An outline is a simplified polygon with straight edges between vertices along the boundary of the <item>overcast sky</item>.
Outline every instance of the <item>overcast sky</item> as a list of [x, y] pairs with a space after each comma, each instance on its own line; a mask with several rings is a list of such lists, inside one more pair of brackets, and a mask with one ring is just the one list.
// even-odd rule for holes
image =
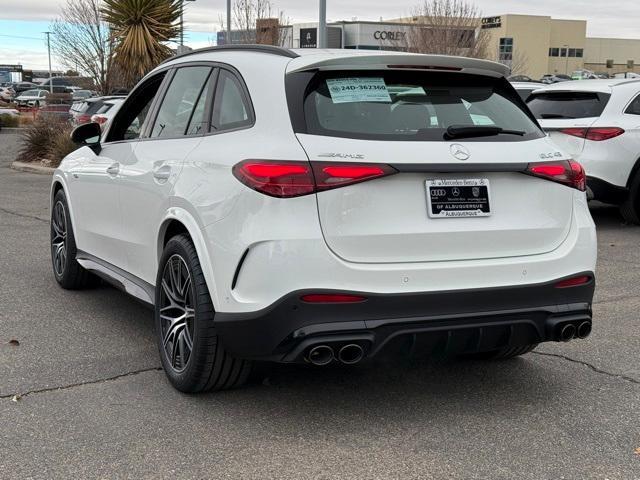
[[[548, 15], [558, 18], [583, 19], [588, 21], [588, 36], [628, 38], [640, 38], [640, 0], [474, 0], [482, 14], [486, 16], [509, 13]], [[60, 14], [60, 7], [67, 0], [0, 0], [0, 63], [11, 63], [18, 62], [34, 68], [44, 68], [46, 61], [46, 51], [40, 38], [50, 22]], [[328, 8], [327, 17], [331, 20], [379, 20], [408, 15], [419, 0], [327, 0]], [[185, 23], [188, 34], [186, 43], [194, 47], [211, 44], [219, 23], [218, 18], [224, 14], [226, 0], [198, 0], [186, 4]], [[317, 0], [272, 0], [276, 7], [282, 10], [294, 22], [313, 21], [317, 19]]]

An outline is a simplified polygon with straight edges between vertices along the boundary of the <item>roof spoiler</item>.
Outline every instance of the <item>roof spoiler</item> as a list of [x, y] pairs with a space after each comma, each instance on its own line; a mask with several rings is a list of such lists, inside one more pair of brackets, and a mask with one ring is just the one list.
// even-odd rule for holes
[[508, 67], [502, 64], [490, 61], [470, 58], [439, 55], [401, 54], [337, 55], [332, 58], [324, 57], [320, 60], [314, 61], [315, 55], [302, 56], [294, 59], [289, 63], [288, 72], [292, 73], [313, 70], [342, 70], [346, 69], [361, 70], [405, 70], [454, 71], [499, 77], [507, 77], [510, 72]]

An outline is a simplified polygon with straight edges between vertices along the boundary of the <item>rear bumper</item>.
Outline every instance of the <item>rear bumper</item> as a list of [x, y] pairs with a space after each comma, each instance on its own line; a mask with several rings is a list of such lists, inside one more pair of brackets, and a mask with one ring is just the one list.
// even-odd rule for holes
[[596, 177], [587, 177], [587, 184], [589, 191], [589, 199], [594, 199], [606, 203], [617, 205], [622, 204], [627, 198], [629, 194], [629, 190], [627, 188], [612, 184]]
[[595, 284], [593, 272], [586, 272], [592, 279], [586, 284], [568, 288], [555, 288], [560, 279], [542, 284], [482, 289], [402, 294], [374, 294], [354, 292], [367, 298], [364, 302], [349, 304], [312, 304], [301, 301], [300, 297], [310, 291], [292, 292], [268, 307], [257, 312], [243, 313], [216, 313], [215, 322], [219, 334], [227, 350], [237, 357], [286, 362], [303, 362], [307, 352], [312, 346], [325, 343], [338, 347], [348, 343], [357, 343], [363, 347], [366, 357], [373, 357], [385, 352], [427, 354], [434, 351], [449, 354], [474, 353], [549, 341], [558, 339], [558, 326], [568, 322], [577, 323], [591, 320], [591, 306]]

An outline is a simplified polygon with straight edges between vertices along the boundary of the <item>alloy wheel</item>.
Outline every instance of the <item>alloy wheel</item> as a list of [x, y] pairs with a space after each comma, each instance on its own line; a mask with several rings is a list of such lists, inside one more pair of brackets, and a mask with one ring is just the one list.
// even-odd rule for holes
[[61, 277], [64, 273], [67, 257], [66, 243], [67, 231], [66, 213], [64, 204], [58, 200], [55, 205], [53, 211], [51, 225], [52, 227], [51, 242], [54, 270], [57, 276]]
[[179, 254], [174, 254], [169, 258], [164, 267], [161, 284], [161, 290], [159, 310], [163, 350], [170, 365], [178, 373], [184, 371], [188, 364], [193, 348], [193, 342], [195, 311], [193, 303], [192, 281], [191, 275], [184, 259]]

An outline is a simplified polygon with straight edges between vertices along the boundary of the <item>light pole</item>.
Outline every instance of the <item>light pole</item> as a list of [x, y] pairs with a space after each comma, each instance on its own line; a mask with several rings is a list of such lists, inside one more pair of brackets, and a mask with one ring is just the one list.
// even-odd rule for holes
[[231, 0], [227, 0], [227, 8], [226, 15], [227, 13], [226, 22], [226, 33], [225, 44], [232, 44], [231, 35]]
[[46, 31], [48, 32], [43, 32], [45, 33], [47, 37], [48, 59], [49, 86], [50, 92], [51, 93], [53, 93], [52, 71], [51, 64], [51, 57], [50, 38], [50, 34], [53, 32]]
[[183, 48], [184, 46], [184, 30], [183, 19], [184, 3], [190, 1], [196, 1], [194, 0], [182, 0], [182, 5], [180, 19], [180, 51], [177, 53], [182, 53]]
[[568, 75], [569, 56], [569, 45], [563, 45], [563, 48], [565, 48], [566, 62], [565, 74]]
[[316, 46], [319, 48], [327, 48], [327, 36], [326, 13], [326, 0], [319, 0], [319, 20], [317, 40], [318, 45]]

